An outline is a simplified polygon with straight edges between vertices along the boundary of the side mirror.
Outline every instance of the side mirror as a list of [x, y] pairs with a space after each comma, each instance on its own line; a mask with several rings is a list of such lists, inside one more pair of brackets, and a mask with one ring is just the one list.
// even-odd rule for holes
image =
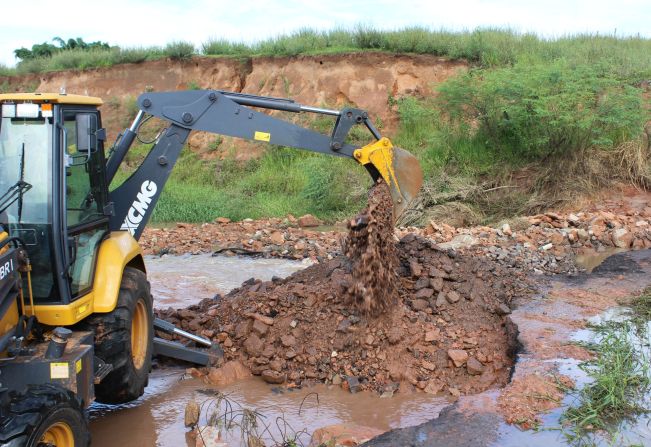
[[80, 113], [76, 115], [75, 123], [76, 121], [76, 148], [79, 153], [89, 154], [95, 151], [97, 147], [96, 124], [96, 117], [94, 114]]

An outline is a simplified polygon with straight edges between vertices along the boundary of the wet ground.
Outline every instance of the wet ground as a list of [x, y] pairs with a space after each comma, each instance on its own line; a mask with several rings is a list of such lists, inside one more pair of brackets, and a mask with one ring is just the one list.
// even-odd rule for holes
[[[559, 374], [569, 377], [580, 387], [587, 383], [588, 377], [579, 367], [580, 362], [565, 350], [577, 341], [594, 341], [596, 336], [590, 329], [572, 327], [579, 321], [595, 323], [608, 320], [625, 318], [627, 309], [616, 306], [618, 301], [629, 297], [651, 284], [651, 250], [615, 254], [594, 268], [592, 273], [553, 281], [548, 290], [537, 299], [518, 308], [512, 315], [512, 319], [519, 327], [522, 346], [514, 371], [512, 383], [526, 380], [530, 375]], [[581, 445], [598, 446], [651, 446], [651, 415], [643, 414], [622, 423], [614, 439], [595, 438], [570, 441], [560, 427], [560, 416], [575, 398], [568, 394], [553, 410], [543, 413], [538, 430], [522, 430], [516, 425], [507, 424], [499, 413], [499, 394], [504, 391], [499, 390], [462, 398], [458, 403], [443, 410], [438, 418], [417, 426], [391, 431], [380, 436], [363, 445], [369, 447], [410, 446], [415, 447], [481, 446], [488, 447], [555, 447]], [[637, 341], [640, 351], [649, 358], [649, 338]]]
[[[258, 410], [267, 416], [274, 435], [288, 423], [294, 433], [305, 429], [307, 434], [324, 425], [349, 422], [390, 431], [372, 440], [368, 446], [534, 446], [549, 447], [570, 445], [558, 428], [563, 406], [569, 404], [571, 397], [566, 397], [561, 407], [544, 414], [540, 431], [522, 431], [515, 425], [506, 424], [495, 407], [500, 391], [494, 390], [477, 395], [464, 397], [453, 406], [444, 399], [422, 393], [395, 394], [393, 398], [383, 399], [372, 393], [351, 394], [338, 387], [321, 386], [295, 391], [281, 391], [255, 378], [220, 388], [235, 405]], [[588, 339], [594, 335], [569, 323], [573, 319], [619, 317], [612, 309], [618, 299], [627, 296], [651, 283], [651, 251], [617, 254], [600, 263], [602, 254], [597, 253], [581, 262], [594, 273], [555, 282], [546, 294], [516, 310], [512, 317], [520, 327], [523, 345], [514, 374], [514, 379], [549, 366], [573, 379], [581, 386], [587, 377], [578, 367], [580, 361], [560, 350], [552, 355], [536, 344], [543, 333], [553, 349], [578, 338]], [[94, 405], [91, 409], [91, 429], [94, 446], [175, 446], [194, 445], [183, 425], [183, 413], [186, 402], [193, 397], [200, 403], [210, 398], [199, 390], [212, 388], [197, 379], [181, 380], [184, 370], [164, 369], [154, 372], [144, 396], [133, 403], [117, 407]], [[285, 276], [305, 266], [291, 261], [200, 255], [192, 257], [192, 262], [173, 256], [148, 259], [148, 268], [157, 307], [183, 306], [216, 293], [223, 293], [252, 276], [269, 280], [273, 275]], [[614, 445], [651, 445], [650, 417], [646, 416], [632, 421], [622, 427], [627, 443]], [[553, 316], [566, 325], [544, 320], [542, 315]], [[235, 433], [230, 445], [240, 446], [239, 434]], [[284, 415], [281, 427], [276, 424], [277, 415]], [[301, 439], [306, 446], [310, 440], [306, 433]]]
[[[395, 395], [392, 399], [382, 398], [373, 393], [361, 392], [354, 395], [337, 387], [321, 385], [302, 390], [288, 391], [273, 387], [257, 379], [248, 379], [226, 387], [220, 387], [220, 391], [227, 395], [236, 409], [240, 407], [258, 411], [266, 417], [261, 420], [270, 424], [270, 432], [265, 439], [280, 439], [280, 429], [290, 432], [306, 431], [300, 438], [304, 446], [309, 443], [311, 432], [326, 425], [350, 422], [386, 430], [420, 424], [438, 415], [442, 408], [450, 404], [446, 400], [422, 393], [406, 395]], [[212, 398], [205, 393], [215, 389], [197, 379], [180, 380], [183, 375], [183, 370], [171, 371], [167, 370], [154, 373], [144, 396], [136, 402], [119, 407], [94, 405], [91, 411], [91, 428], [94, 447], [140, 447], [147, 446], [176, 447], [195, 444], [187, 438], [187, 431], [183, 425], [185, 404], [193, 397], [200, 404], [207, 404]], [[233, 430], [230, 440], [232, 446], [240, 446], [240, 431]], [[276, 418], [281, 415], [284, 420], [277, 423]], [[115, 427], [121, 427], [117, 433]]]

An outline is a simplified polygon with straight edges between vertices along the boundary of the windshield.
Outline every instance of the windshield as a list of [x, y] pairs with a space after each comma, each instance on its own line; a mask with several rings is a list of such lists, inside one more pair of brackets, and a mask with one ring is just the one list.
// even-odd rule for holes
[[2, 118], [0, 129], [0, 199], [15, 185], [21, 180], [30, 184], [31, 188], [23, 194], [23, 197], [15, 201], [0, 217], [0, 224], [10, 225], [22, 223], [35, 224], [44, 224], [49, 222], [48, 216], [51, 181], [51, 150], [52, 126], [50, 122], [51, 118], [28, 119], [22, 118]]
[[17, 190], [14, 186], [21, 180], [32, 187], [19, 189], [22, 193], [4, 212], [0, 213], [0, 225], [9, 231], [9, 235], [19, 237], [26, 245], [32, 267], [31, 281], [34, 299], [41, 302], [57, 302], [59, 299], [53, 275], [53, 261], [51, 248], [52, 226], [51, 218], [52, 152], [52, 118], [14, 118], [4, 117], [0, 126], [0, 203], [7, 195], [7, 191]]

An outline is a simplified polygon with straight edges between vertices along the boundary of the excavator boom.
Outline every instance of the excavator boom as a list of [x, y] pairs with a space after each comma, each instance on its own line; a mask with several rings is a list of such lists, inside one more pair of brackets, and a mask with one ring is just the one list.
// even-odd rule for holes
[[[124, 183], [110, 194], [115, 207], [111, 222], [112, 229], [128, 230], [138, 239], [191, 131], [195, 130], [208, 132], [332, 155], [352, 158], [366, 167], [375, 182], [381, 176], [391, 188], [396, 219], [418, 192], [422, 183], [422, 172], [416, 158], [408, 152], [393, 146], [387, 138], [383, 138], [371, 122], [367, 112], [353, 108], [346, 108], [341, 111], [305, 106], [288, 99], [258, 96], [214, 90], [198, 90], [194, 91], [158, 92], [143, 93], [138, 99], [140, 111], [130, 129], [126, 129], [107, 164], [107, 181], [111, 181], [134, 139], [146, 114], [169, 122], [169, 126], [160, 137], [139, 168]], [[313, 113], [337, 117], [331, 135], [325, 135], [255, 110], [250, 107], [301, 113]], [[362, 148], [346, 143], [346, 138], [354, 125], [364, 125], [376, 141]]]

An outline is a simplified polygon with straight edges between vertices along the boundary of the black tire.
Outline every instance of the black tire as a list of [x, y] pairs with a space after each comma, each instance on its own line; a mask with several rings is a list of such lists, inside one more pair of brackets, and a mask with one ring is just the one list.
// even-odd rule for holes
[[40, 442], [46, 432], [54, 426], [64, 426], [68, 428], [71, 436], [74, 440], [72, 445], [55, 446], [58, 447], [88, 447], [90, 443], [90, 436], [86, 417], [73, 393], [57, 385], [48, 384], [30, 386], [24, 393], [9, 392], [4, 395], [0, 417], [0, 446], [5, 447], [44, 447], [49, 445]]
[[[123, 274], [116, 308], [111, 313], [91, 315], [83, 324], [95, 331], [95, 355], [105, 362], [113, 365], [113, 370], [95, 388], [96, 401], [103, 403], [115, 404], [129, 402], [141, 396], [148, 383], [148, 377], [151, 367], [151, 360], [153, 349], [153, 309], [149, 283], [144, 272], [134, 268], [126, 267]], [[148, 328], [145, 354], [139, 365], [135, 365], [132, 353], [132, 321], [139, 301], [144, 304]]]

